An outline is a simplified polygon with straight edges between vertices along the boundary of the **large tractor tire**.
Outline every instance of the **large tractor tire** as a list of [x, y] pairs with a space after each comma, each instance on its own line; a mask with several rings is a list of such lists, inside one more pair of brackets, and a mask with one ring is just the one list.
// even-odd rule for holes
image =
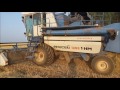
[[44, 65], [49, 65], [53, 63], [54, 61], [55, 53], [54, 55], [54, 50], [52, 49], [53, 48], [45, 44], [41, 44], [35, 49], [37, 49], [34, 55], [34, 57], [35, 57], [33, 61], [35, 64], [43, 66]]
[[112, 73], [115, 67], [115, 63], [114, 60], [113, 60], [110, 58], [106, 56], [96, 56], [96, 58], [95, 56], [91, 62], [91, 66], [94, 71], [98, 73], [107, 75], [108, 74]]

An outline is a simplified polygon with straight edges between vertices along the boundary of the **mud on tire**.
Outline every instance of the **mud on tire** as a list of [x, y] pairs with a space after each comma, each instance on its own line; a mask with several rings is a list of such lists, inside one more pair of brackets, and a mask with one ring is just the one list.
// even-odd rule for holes
[[53, 48], [47, 45], [42, 43], [42, 44], [39, 45], [36, 49], [36, 51], [34, 55], [35, 58], [34, 58], [33, 62], [38, 65], [49, 65], [53, 63], [54, 61], [55, 53], [54, 55], [54, 50], [52, 49]]

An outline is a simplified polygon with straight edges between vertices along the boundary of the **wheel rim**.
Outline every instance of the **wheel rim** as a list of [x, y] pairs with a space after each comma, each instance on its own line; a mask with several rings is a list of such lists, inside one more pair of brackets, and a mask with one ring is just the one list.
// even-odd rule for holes
[[108, 70], [109, 66], [107, 62], [103, 61], [99, 61], [96, 66], [97, 66], [97, 69], [101, 71], [104, 71]]
[[38, 55], [37, 63], [38, 62], [42, 62], [44, 59], [44, 53], [43, 52], [39, 52]]

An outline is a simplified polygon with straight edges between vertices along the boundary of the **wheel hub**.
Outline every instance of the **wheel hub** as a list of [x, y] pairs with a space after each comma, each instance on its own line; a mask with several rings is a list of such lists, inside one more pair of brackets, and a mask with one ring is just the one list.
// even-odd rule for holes
[[38, 54], [38, 59], [37, 60], [38, 62], [42, 62], [44, 59], [44, 53], [40, 52]]
[[97, 63], [97, 67], [100, 71], [104, 71], [108, 69], [108, 63], [104, 61], [100, 61]]

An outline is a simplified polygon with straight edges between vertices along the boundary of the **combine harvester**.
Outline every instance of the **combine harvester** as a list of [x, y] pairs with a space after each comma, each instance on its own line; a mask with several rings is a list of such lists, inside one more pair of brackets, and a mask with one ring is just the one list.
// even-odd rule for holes
[[[87, 17], [91, 19], [90, 20], [86, 19], [81, 13], [76, 15], [77, 16], [67, 16], [63, 13], [59, 13], [57, 14], [54, 12], [23, 12], [22, 15], [22, 20], [25, 25], [26, 29], [26, 33], [23, 33], [26, 35], [29, 42], [26, 45], [26, 50], [33, 53], [33, 62], [37, 64], [38, 65], [49, 65], [53, 63], [57, 54], [57, 52], [62, 52], [65, 58], [69, 63], [71, 59], [73, 59], [77, 57], [81, 57], [86, 61], [90, 61], [92, 69], [98, 73], [103, 74], [108, 74], [112, 73], [115, 69], [117, 61], [116, 56], [120, 51], [120, 23], [115, 23], [107, 25], [104, 26], [105, 20], [102, 19], [98, 21], [100, 22], [100, 23], [92, 17], [93, 18]], [[7, 57], [5, 57], [5, 50], [0, 47], [1, 51], [0, 57], [3, 58], [0, 60], [2, 63], [2, 61], [6, 62], [7, 61]], [[1, 46], [5, 46], [1, 42]], [[7, 64], [2, 64], [5, 65]]]

